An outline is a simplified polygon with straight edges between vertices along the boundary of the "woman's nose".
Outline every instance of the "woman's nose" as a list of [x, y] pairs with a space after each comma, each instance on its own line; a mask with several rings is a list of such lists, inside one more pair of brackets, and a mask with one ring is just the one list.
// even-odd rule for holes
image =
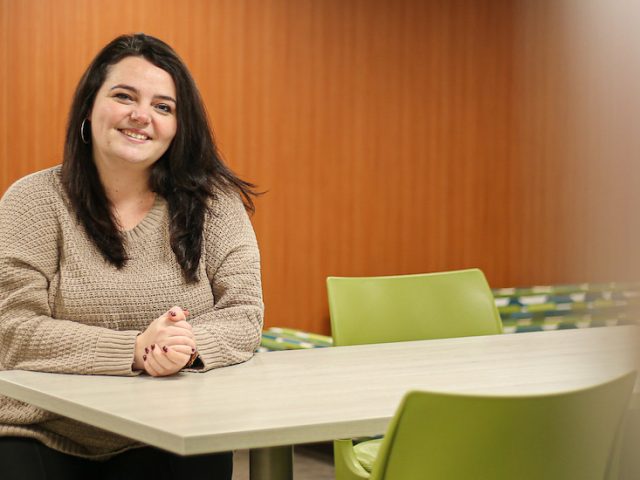
[[150, 121], [150, 116], [146, 113], [142, 111], [138, 110], [133, 110], [130, 115], [131, 120], [136, 123], [142, 125], [146, 125], [151, 122]]

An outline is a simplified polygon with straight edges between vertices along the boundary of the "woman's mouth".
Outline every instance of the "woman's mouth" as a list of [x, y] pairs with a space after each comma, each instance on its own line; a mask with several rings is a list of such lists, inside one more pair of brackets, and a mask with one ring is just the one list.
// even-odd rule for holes
[[120, 132], [126, 136], [133, 139], [143, 141], [148, 140], [151, 138], [150, 137], [143, 133], [127, 129], [119, 129]]

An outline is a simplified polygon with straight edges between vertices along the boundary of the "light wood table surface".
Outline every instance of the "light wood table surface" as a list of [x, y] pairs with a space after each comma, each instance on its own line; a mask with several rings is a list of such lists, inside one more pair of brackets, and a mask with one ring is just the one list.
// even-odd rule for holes
[[200, 374], [186, 373], [164, 378], [65, 375], [23, 371], [0, 371], [0, 393], [77, 420], [180, 454], [192, 454], [252, 448], [252, 479], [291, 478], [291, 445], [383, 433], [403, 395], [410, 389], [493, 394], [536, 394], [564, 391], [595, 385], [636, 368], [640, 329], [636, 327], [608, 327], [344, 347], [262, 353], [245, 363]]

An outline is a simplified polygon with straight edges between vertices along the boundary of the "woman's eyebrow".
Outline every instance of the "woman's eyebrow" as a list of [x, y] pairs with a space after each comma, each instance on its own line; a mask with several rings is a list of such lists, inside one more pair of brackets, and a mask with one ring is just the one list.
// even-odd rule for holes
[[[111, 91], [118, 88], [128, 90], [136, 94], [139, 94], [139, 90], [136, 88], [132, 86], [124, 84], [118, 84], [110, 88], [110, 92]], [[154, 95], [153, 98], [161, 99], [166, 100], [172, 101], [173, 103], [177, 104], [177, 102], [173, 97], [166, 95]]]

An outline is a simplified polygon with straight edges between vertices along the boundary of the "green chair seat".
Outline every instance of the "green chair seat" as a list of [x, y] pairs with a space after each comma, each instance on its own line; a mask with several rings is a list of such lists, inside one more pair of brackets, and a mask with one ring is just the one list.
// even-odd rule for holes
[[378, 455], [379, 450], [382, 443], [382, 438], [377, 438], [371, 440], [363, 441], [353, 446], [354, 453], [359, 464], [369, 473], [372, 471], [373, 465]]

